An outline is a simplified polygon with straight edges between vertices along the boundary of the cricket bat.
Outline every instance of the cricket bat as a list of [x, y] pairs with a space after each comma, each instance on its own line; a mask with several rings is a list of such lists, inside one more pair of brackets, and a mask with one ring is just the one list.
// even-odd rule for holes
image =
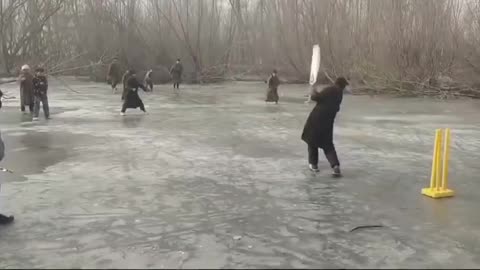
[[310, 78], [309, 83], [311, 87], [307, 99], [304, 103], [309, 103], [311, 100], [311, 95], [314, 89], [313, 85], [314, 86], [317, 81], [320, 68], [321, 54], [320, 50], [320, 46], [316, 43], [313, 47], [312, 52], [312, 58], [310, 72]]
[[313, 46], [312, 53], [312, 58], [310, 72], [310, 79], [309, 81], [310, 85], [314, 85], [317, 81], [318, 73], [320, 69], [321, 54], [320, 50], [320, 46], [317, 44]]

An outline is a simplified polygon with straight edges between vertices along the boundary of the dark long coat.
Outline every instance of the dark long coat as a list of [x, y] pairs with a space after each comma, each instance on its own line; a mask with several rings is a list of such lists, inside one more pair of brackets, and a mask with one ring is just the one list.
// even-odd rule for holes
[[136, 108], [140, 107], [143, 103], [138, 94], [138, 88], [142, 88], [145, 92], [146, 90], [145, 86], [138, 81], [136, 77], [130, 77], [127, 81], [127, 91], [124, 102], [127, 104], [126, 108]]
[[278, 86], [280, 85], [280, 81], [278, 77], [279, 76], [273, 76], [272, 74], [268, 80], [268, 89], [267, 93], [266, 102], [278, 102], [279, 98], [278, 93]]
[[311, 146], [321, 148], [333, 144], [333, 132], [335, 117], [340, 108], [343, 97], [343, 89], [336, 85], [324, 88], [320, 93], [312, 90], [311, 100], [316, 101], [316, 105], [311, 112], [305, 124], [301, 139]]
[[171, 67], [170, 72], [171, 76], [174, 83], [179, 83], [181, 82], [181, 78], [183, 71], [183, 67], [181, 63], [176, 63]]
[[26, 106], [30, 105], [34, 103], [33, 86], [33, 75], [29, 72], [23, 72], [23, 70], [19, 77], [20, 89], [20, 97], [21, 105], [25, 105]]

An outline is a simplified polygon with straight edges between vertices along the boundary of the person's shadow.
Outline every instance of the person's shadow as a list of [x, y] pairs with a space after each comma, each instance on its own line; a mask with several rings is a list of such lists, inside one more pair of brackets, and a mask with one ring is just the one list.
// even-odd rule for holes
[[138, 128], [143, 121], [144, 117], [143, 115], [125, 115], [127, 116], [123, 116], [122, 121], [123, 126], [127, 128]]

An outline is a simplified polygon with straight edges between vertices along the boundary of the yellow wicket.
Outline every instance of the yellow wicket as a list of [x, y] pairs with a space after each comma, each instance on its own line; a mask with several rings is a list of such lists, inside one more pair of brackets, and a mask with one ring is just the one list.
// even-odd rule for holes
[[450, 146], [450, 129], [448, 128], [444, 130], [442, 129], [437, 129], [435, 135], [435, 139], [433, 155], [432, 162], [432, 167], [430, 183], [430, 187], [422, 189], [422, 194], [434, 198], [441, 198], [454, 196], [454, 191], [448, 188], [448, 164], [450, 152], [449, 150]]

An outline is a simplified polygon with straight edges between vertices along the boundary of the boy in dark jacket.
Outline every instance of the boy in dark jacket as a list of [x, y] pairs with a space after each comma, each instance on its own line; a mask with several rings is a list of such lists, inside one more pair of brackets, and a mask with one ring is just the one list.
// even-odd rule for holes
[[44, 73], [44, 68], [39, 67], [35, 69], [36, 73], [33, 82], [34, 104], [34, 113], [33, 120], [38, 120], [40, 107], [40, 103], [42, 103], [43, 107], [44, 114], [46, 119], [50, 119], [49, 112], [49, 107], [47, 94], [48, 86], [48, 81], [46, 76]]

